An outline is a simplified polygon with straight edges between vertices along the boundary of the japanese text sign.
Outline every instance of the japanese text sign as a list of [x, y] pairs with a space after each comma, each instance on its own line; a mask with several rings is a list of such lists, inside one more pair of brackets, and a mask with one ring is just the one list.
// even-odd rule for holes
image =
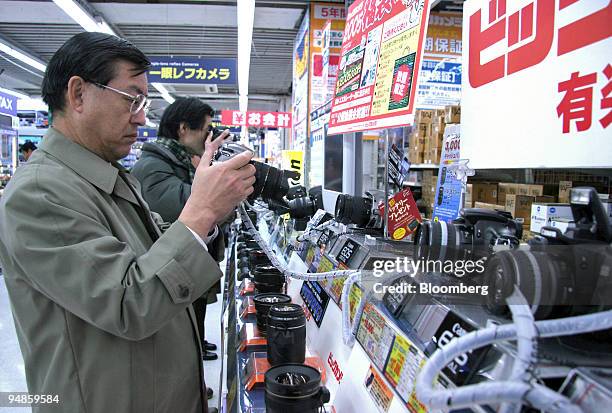
[[[401, 240], [415, 231], [422, 219], [413, 196], [410, 189], [406, 188], [399, 192], [389, 199], [389, 203], [388, 232], [393, 240]], [[384, 204], [380, 204], [379, 209], [381, 216], [384, 216]]]
[[17, 97], [12, 95], [0, 92], [0, 113], [12, 116], [17, 116]]
[[609, 155], [612, 151], [609, 128], [612, 118], [612, 5], [609, 0], [467, 0], [464, 5], [464, 49], [462, 94], [462, 157], [470, 160], [472, 168], [605, 167], [612, 165]]
[[232, 85], [236, 84], [236, 59], [230, 58], [204, 58], [181, 56], [150, 56], [151, 64], [148, 74], [148, 82], [153, 83], [213, 84]]
[[416, 89], [420, 69], [427, 17], [429, 9], [428, 0], [357, 0], [349, 9], [343, 38], [341, 59], [339, 65], [331, 112], [329, 134], [335, 134], [407, 125], [411, 121], [410, 116], [413, 112]]
[[461, 201], [463, 190], [463, 182], [457, 178], [455, 166], [460, 159], [460, 145], [461, 141], [460, 130], [460, 125], [447, 125], [444, 134], [444, 138], [435, 196], [433, 218], [436, 221], [444, 221], [449, 222], [458, 218], [462, 206]]
[[259, 127], [282, 128], [290, 128], [292, 125], [292, 118], [291, 113], [283, 112], [272, 112], [250, 111], [244, 112], [232, 110], [223, 110], [221, 113], [221, 124], [228, 126], [246, 126]]

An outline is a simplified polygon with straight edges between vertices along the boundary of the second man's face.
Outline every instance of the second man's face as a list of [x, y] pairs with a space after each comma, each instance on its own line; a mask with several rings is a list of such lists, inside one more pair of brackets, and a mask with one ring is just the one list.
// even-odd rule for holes
[[195, 153], [201, 156], [204, 151], [205, 141], [209, 133], [209, 126], [212, 120], [211, 116], [205, 116], [203, 127], [199, 129], [191, 129], [187, 128], [184, 135], [181, 140], [184, 145], [189, 148]]

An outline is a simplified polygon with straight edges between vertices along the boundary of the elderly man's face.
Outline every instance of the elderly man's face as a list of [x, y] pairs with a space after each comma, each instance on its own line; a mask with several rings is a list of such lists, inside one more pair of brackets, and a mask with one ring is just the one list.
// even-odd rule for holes
[[[88, 82], [87, 86], [90, 92], [85, 99], [85, 108], [83, 120], [87, 123], [87, 135], [83, 137], [88, 148], [101, 156], [108, 161], [115, 161], [124, 157], [130, 152], [131, 146], [136, 140], [138, 126], [143, 126], [147, 118], [142, 110], [135, 114], [130, 114], [131, 101], [127, 97], [108, 89], [104, 89]], [[129, 62], [121, 61], [116, 64], [116, 76], [106, 85], [131, 95], [147, 94], [147, 80], [145, 72], [134, 77], [133, 65]]]

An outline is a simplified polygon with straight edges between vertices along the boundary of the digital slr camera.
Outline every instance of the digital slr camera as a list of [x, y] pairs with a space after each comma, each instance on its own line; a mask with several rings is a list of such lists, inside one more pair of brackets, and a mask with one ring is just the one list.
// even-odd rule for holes
[[459, 218], [451, 222], [439, 221], [425, 221], [420, 224], [415, 234], [415, 257], [432, 260], [457, 260], [476, 259], [488, 256], [498, 247], [509, 248], [514, 248], [518, 247], [522, 233], [522, 225], [512, 218], [511, 214], [504, 211], [475, 208], [468, 208], [461, 211]]
[[609, 218], [594, 188], [578, 187], [571, 190], [570, 201], [575, 227], [562, 234], [559, 228], [544, 226], [539, 235], [529, 241], [529, 250], [506, 251], [495, 254], [489, 261], [485, 270], [485, 276], [491, 292], [487, 300], [487, 307], [494, 313], [503, 315], [509, 313], [505, 301], [516, 285], [530, 304], [536, 319], [546, 319], [587, 313], [612, 308], [612, 231]]
[[[299, 180], [300, 174], [294, 171], [282, 170], [258, 161], [250, 161], [251, 164], [255, 166], [256, 170], [255, 176], [254, 191], [249, 197], [250, 201], [260, 197], [265, 201], [273, 200], [281, 202], [283, 198], [289, 191], [289, 180]], [[214, 161], [221, 162], [228, 160], [241, 153], [252, 150], [241, 144], [234, 142], [225, 142], [217, 151], [214, 156]]]

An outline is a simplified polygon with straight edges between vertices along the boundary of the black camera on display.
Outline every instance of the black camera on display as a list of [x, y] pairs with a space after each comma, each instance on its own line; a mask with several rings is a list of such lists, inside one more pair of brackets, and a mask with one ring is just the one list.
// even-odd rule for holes
[[[273, 200], [282, 202], [283, 197], [289, 192], [289, 180], [296, 180], [300, 178], [300, 174], [294, 171], [281, 170], [261, 162], [255, 161], [249, 161], [256, 167], [254, 191], [248, 198], [252, 200], [260, 197], [265, 201]], [[225, 142], [218, 150], [214, 156], [214, 160], [220, 162], [226, 161], [243, 152], [252, 150], [247, 147], [235, 142]]]
[[485, 272], [485, 276], [491, 292], [487, 300], [487, 307], [495, 314], [508, 314], [505, 298], [512, 293], [515, 284], [533, 308], [535, 319], [547, 319], [605, 310], [612, 308], [612, 228], [605, 210], [594, 188], [578, 187], [571, 190], [570, 202], [575, 226], [562, 233], [558, 228], [544, 226], [539, 235], [529, 241], [530, 250], [505, 251], [495, 254], [488, 262]]
[[289, 190], [283, 200], [269, 200], [268, 203], [270, 209], [280, 215], [288, 213], [291, 217], [296, 220], [296, 224], [295, 229], [300, 230], [304, 230], [309, 219], [320, 209], [324, 209], [323, 204], [322, 186], [317, 186], [312, 188], [307, 192], [303, 186], [293, 186]]
[[513, 219], [510, 213], [503, 211], [474, 208], [462, 210], [459, 218], [451, 222], [427, 221], [420, 224], [415, 234], [415, 257], [432, 260], [459, 260], [485, 257], [491, 254], [497, 245], [510, 249], [518, 247], [522, 233], [522, 224]]
[[382, 229], [383, 221], [378, 208], [377, 202], [372, 194], [366, 193], [366, 197], [360, 197], [344, 194], [340, 194], [336, 200], [335, 211], [335, 217], [336, 221], [346, 225], [353, 224], [357, 227], [362, 228]]

